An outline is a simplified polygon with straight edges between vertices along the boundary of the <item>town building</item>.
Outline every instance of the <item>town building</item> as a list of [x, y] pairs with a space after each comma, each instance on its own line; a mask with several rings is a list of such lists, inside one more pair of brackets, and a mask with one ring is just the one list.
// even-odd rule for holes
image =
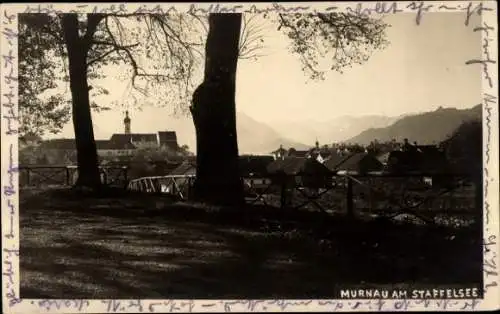
[[316, 160], [320, 163], [324, 163], [331, 155], [331, 151], [326, 147], [320, 147], [319, 143], [316, 139], [315, 145], [313, 148], [306, 150], [298, 150], [292, 147], [288, 150], [284, 149], [282, 145], [276, 150], [270, 153], [275, 157], [276, 160], [285, 158], [289, 157], [306, 158], [310, 159], [311, 158]]
[[[127, 110], [123, 121], [124, 125], [124, 133], [116, 133], [111, 136], [109, 140], [96, 140], [96, 146], [98, 155], [104, 157], [131, 156], [135, 154], [140, 149], [149, 149], [168, 150], [174, 153], [179, 152], [179, 146], [177, 140], [177, 136], [175, 131], [160, 131], [156, 133], [131, 133], [131, 118]], [[76, 150], [75, 139], [52, 139], [41, 142], [40, 147], [46, 150], [58, 152], [68, 152]]]

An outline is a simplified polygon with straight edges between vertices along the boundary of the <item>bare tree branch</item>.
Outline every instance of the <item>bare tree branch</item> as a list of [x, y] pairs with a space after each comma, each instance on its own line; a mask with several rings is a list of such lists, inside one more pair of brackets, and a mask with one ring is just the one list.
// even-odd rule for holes
[[259, 15], [253, 14], [247, 17], [247, 14], [243, 14], [242, 24], [242, 28], [240, 36], [239, 53], [239, 58], [244, 59], [258, 58], [267, 54], [257, 54], [256, 52], [265, 48], [264, 45], [260, 45], [259, 42], [264, 42], [264, 27], [255, 20]]
[[114, 47], [112, 49], [97, 57], [87, 62], [87, 66], [90, 66], [95, 63], [101, 61], [107, 56], [111, 54], [120, 50], [124, 50], [135, 47], [139, 45], [137, 42], [137, 44], [122, 46], [117, 46], [111, 43], [101, 42], [97, 41], [93, 41], [94, 44], [110, 46]]

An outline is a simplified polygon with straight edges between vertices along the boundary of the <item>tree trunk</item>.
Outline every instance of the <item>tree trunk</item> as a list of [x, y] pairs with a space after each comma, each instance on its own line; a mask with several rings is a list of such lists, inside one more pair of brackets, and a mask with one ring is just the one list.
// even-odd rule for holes
[[209, 31], [206, 44], [206, 56], [204, 80], [193, 94], [193, 100], [191, 108], [197, 139], [197, 166], [196, 179], [193, 189], [193, 196], [194, 200], [213, 204], [234, 206], [240, 205], [244, 203], [243, 184], [239, 174], [238, 163], [238, 152], [236, 128], [235, 92], [237, 63], [239, 50], [239, 40], [241, 25], [241, 14], [209, 14]]
[[84, 41], [79, 34], [78, 20], [76, 14], [64, 14], [61, 19], [68, 55], [70, 86], [72, 97], [72, 115], [74, 127], [77, 154], [78, 176], [76, 186], [81, 187], [88, 187], [97, 190], [101, 187], [101, 183], [98, 166], [98, 161], [96, 145], [94, 137], [89, 96], [89, 88], [87, 80], [87, 69], [86, 60], [88, 48]]

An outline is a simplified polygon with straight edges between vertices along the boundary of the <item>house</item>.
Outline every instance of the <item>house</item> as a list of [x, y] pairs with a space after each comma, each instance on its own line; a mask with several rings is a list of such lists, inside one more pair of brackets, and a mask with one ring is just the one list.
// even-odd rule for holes
[[427, 145], [425, 146], [419, 146], [417, 147], [421, 155], [421, 162], [420, 166], [422, 171], [428, 173], [445, 172], [449, 170], [449, 165], [444, 151], [440, 150], [437, 146], [433, 145]]
[[124, 133], [117, 133], [112, 135], [109, 142], [118, 143], [132, 143], [135, 147], [140, 149], [155, 148], [160, 148], [162, 147], [172, 149], [173, 151], [177, 151], [179, 147], [177, 141], [176, 131], [161, 131], [157, 133], [131, 133], [131, 119], [127, 110], [126, 112], [126, 116], [124, 120]]
[[[123, 143], [115, 143], [105, 140], [95, 140], [98, 156], [126, 156], [131, 154], [135, 149], [134, 145], [125, 142]], [[76, 143], [74, 139], [53, 139], [51, 140], [44, 141], [40, 144], [40, 148], [45, 152], [52, 151], [60, 153], [70, 153], [76, 151]]]
[[312, 151], [309, 155], [308, 157], [317, 160], [318, 162], [323, 163], [330, 158], [331, 154], [331, 152], [327, 150], [322, 150], [320, 151]]
[[323, 163], [330, 171], [335, 172], [337, 171], [337, 167], [344, 161], [352, 155], [346, 155], [339, 153], [332, 153], [328, 159]]
[[308, 150], [297, 150], [294, 148], [290, 148], [286, 157], [293, 157], [304, 158], [308, 158], [309, 156], [310, 151]]
[[182, 164], [182, 162], [167, 160], [157, 160], [153, 161], [150, 161], [149, 164], [153, 164], [154, 170], [155, 175], [160, 176], [168, 175], [178, 167]]
[[392, 151], [389, 156], [387, 164], [387, 168], [389, 172], [394, 173], [399, 173], [418, 172], [420, 171], [421, 155], [418, 151], [408, 150], [403, 150], [401, 151]]
[[[131, 133], [131, 119], [127, 110], [124, 122], [124, 129], [125, 133], [116, 133], [111, 136], [109, 140], [96, 140], [96, 146], [99, 157], [108, 157], [131, 156], [139, 149], [156, 149], [167, 148], [175, 151], [179, 150], [176, 133], [175, 131], [161, 131], [157, 133]], [[76, 151], [75, 139], [54, 139], [41, 142], [41, 148], [51, 151], [56, 151], [60, 152], [69, 151]]]
[[164, 148], [168, 149], [172, 151], [177, 151], [179, 148], [177, 140], [177, 136], [175, 131], [160, 131], [159, 133], [158, 131], [159, 144], [160, 148]]
[[68, 139], [62, 138], [64, 139], [53, 139], [44, 141], [40, 143], [40, 148], [44, 150], [50, 150], [67, 151], [71, 151], [76, 150], [76, 144], [74, 139]]
[[[273, 156], [251, 156], [248, 155], [239, 157], [239, 168], [240, 174], [243, 178], [244, 183], [247, 187], [260, 188], [268, 185], [272, 182], [267, 176], [267, 165], [274, 161]], [[168, 174], [170, 176], [196, 176], [196, 158], [191, 158], [186, 160]], [[177, 178], [178, 182], [184, 183], [184, 178]]]
[[141, 133], [132, 133], [128, 134], [124, 133], [116, 133], [111, 136], [109, 141], [117, 145], [123, 145], [127, 143], [133, 144], [136, 148], [158, 148], [158, 142], [157, 135], [153, 133], [139, 134]]
[[422, 145], [420, 146], [414, 146], [415, 150], [399, 151], [392, 151], [390, 154], [387, 165], [389, 171], [402, 173], [406, 172], [421, 173], [440, 173], [448, 171], [449, 167], [445, 153], [436, 146], [434, 145]]
[[267, 166], [275, 160], [273, 156], [268, 156], [244, 155], [239, 157], [239, 168], [240, 174], [243, 178], [245, 186], [261, 192], [265, 189], [271, 184], [271, 180], [268, 176], [267, 170]]
[[288, 155], [288, 151], [286, 149], [285, 150], [281, 144], [280, 147], [276, 150], [270, 153], [276, 158], [274, 159], [281, 159], [287, 156]]
[[381, 153], [376, 156], [377, 160], [382, 163], [382, 164], [385, 168], [387, 166], [390, 155], [390, 152], [383, 152], [385, 153]]
[[382, 171], [384, 167], [382, 163], [373, 155], [368, 153], [355, 153], [350, 155], [346, 158], [340, 163], [336, 166], [335, 171], [340, 172], [356, 174], [365, 174], [369, 172], [375, 172]]
[[[37, 148], [37, 155], [38, 157], [36, 161], [37, 164], [73, 164], [76, 160], [76, 144], [74, 139], [64, 139], [54, 139], [42, 141]], [[40, 157], [40, 152], [42, 154]]]
[[196, 164], [190, 161], [185, 161], [179, 165], [169, 173], [168, 174], [168, 175], [173, 176], [195, 176], [196, 174]]
[[263, 177], [267, 175], [267, 166], [275, 160], [273, 156], [267, 156], [247, 155], [243, 155], [239, 157], [239, 169], [241, 176], [246, 177]]
[[326, 145], [320, 148], [319, 142], [316, 140], [314, 147], [308, 150], [298, 150], [292, 147], [288, 151], [284, 149], [282, 145], [276, 150], [271, 153], [276, 159], [282, 159], [286, 157], [290, 157], [309, 158], [315, 159], [319, 162], [322, 163], [328, 159], [331, 153]]
[[286, 157], [286, 158], [274, 161], [267, 166], [267, 171], [274, 181], [280, 184], [284, 181], [287, 182], [295, 181], [296, 184], [306, 187], [322, 188], [331, 184], [331, 180], [332, 172], [325, 166], [316, 160], [311, 158], [291, 157]]
[[96, 144], [97, 152], [99, 156], [106, 156], [110, 157], [123, 156], [129, 156], [133, 154], [136, 149], [135, 145], [129, 142], [114, 142], [106, 140], [95, 140]]

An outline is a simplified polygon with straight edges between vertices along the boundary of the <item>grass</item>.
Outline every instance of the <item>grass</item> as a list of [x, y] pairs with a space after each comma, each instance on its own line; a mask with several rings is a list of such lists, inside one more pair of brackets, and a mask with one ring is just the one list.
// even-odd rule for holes
[[481, 284], [481, 247], [478, 234], [471, 228], [456, 229], [432, 226], [419, 226], [382, 220], [368, 221], [352, 221], [340, 216], [327, 216], [318, 213], [302, 212], [283, 212], [279, 210], [254, 206], [226, 211], [219, 208], [187, 203], [176, 203], [162, 196], [145, 196], [120, 193], [103, 197], [76, 197], [74, 190], [23, 190], [21, 196], [21, 298], [255, 298], [333, 298], [337, 288], [343, 285], [378, 284]]

